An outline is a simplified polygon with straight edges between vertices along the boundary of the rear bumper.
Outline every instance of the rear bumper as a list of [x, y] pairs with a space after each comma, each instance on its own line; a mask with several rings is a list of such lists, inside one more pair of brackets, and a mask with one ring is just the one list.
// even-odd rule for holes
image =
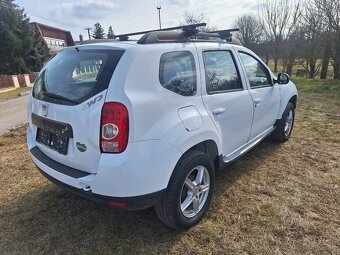
[[[138, 196], [126, 197], [116, 197], [106, 196], [98, 194], [93, 193], [91, 190], [87, 191], [83, 188], [77, 188], [60, 181], [47, 173], [43, 170], [36, 164], [37, 167], [42, 174], [53, 183], [66, 191], [86, 199], [96, 202], [96, 203], [104, 206], [113, 207], [129, 210], [140, 210], [148, 208], [154, 206], [162, 197], [166, 189], [148, 194]], [[69, 176], [70, 178], [74, 178], [78, 179], [89, 177], [93, 175], [79, 170], [77, 170], [61, 164], [51, 159], [44, 155], [38, 147], [35, 147], [30, 150], [33, 158], [34, 158], [48, 167], [61, 174]]]
[[100, 205], [107, 207], [111, 207], [123, 209], [131, 211], [138, 210], [142, 210], [154, 206], [162, 197], [165, 191], [165, 190], [160, 191], [145, 195], [130, 197], [122, 198], [124, 197], [112, 197], [95, 194], [90, 191], [85, 191], [82, 189], [75, 188], [62, 182], [61, 182], [47, 174], [42, 170], [38, 167], [37, 167], [41, 174], [45, 176], [49, 180], [56, 185], [66, 191], [75, 195], [94, 202]]
[[[175, 165], [182, 154], [178, 149], [160, 140], [150, 140], [130, 143], [124, 153], [112, 155], [113, 154], [101, 154], [96, 171], [89, 172], [84, 171], [80, 168], [72, 168], [61, 160], [57, 160], [59, 154], [41, 145], [37, 144], [34, 138], [31, 127], [29, 127], [27, 133], [27, 144], [33, 161], [42, 174], [62, 188], [85, 198], [107, 206], [119, 207], [123, 207], [128, 210], [135, 210], [144, 209], [153, 206], [161, 199], [162, 195], [166, 189]], [[91, 158], [91, 153], [87, 152], [86, 157]], [[73, 144], [75, 139], [69, 139]]]

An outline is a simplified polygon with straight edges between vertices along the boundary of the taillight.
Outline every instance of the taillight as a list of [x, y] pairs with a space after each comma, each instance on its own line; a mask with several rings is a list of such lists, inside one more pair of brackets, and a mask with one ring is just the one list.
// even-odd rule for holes
[[100, 144], [101, 148], [101, 152], [106, 153], [119, 153], [123, 152], [126, 148], [128, 141], [129, 125], [128, 116], [128, 112], [126, 108], [123, 104], [115, 102], [104, 103], [102, 110], [101, 119]]

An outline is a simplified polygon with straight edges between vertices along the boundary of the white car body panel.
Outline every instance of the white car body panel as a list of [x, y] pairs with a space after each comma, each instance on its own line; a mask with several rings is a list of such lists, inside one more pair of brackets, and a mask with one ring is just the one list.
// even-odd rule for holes
[[[94, 193], [106, 196], [125, 197], [130, 197], [138, 195], [143, 195], [162, 190], [166, 187], [175, 166], [182, 153], [176, 148], [159, 140], [151, 140], [147, 141], [130, 143], [124, 153], [115, 155], [109, 154], [102, 154], [99, 161], [98, 172], [82, 178], [73, 178], [64, 174], [60, 173], [45, 165], [32, 155], [33, 162], [42, 170], [54, 178], [68, 185], [81, 189], [88, 188]], [[29, 128], [27, 136], [27, 141], [29, 149], [38, 145], [34, 140], [32, 132]]]
[[273, 86], [255, 89], [250, 89], [250, 93], [254, 103], [254, 115], [253, 119], [252, 128], [249, 140], [254, 138], [261, 133], [270, 128], [275, 124], [276, 118], [278, 116], [279, 108], [280, 95], [279, 86], [275, 85]]
[[[178, 161], [185, 152], [194, 146], [205, 141], [213, 141], [216, 145], [219, 156], [223, 157], [227, 163], [251, 148], [272, 131], [275, 121], [280, 118], [289, 100], [298, 93], [292, 81], [286, 85], [276, 85], [264, 89], [250, 90], [247, 78], [237, 55], [237, 49], [247, 49], [220, 43], [171, 43], [144, 45], [137, 45], [133, 43], [103, 43], [80, 46], [85, 49], [124, 49], [125, 52], [115, 70], [110, 82], [108, 89], [81, 104], [73, 106], [58, 105], [49, 103], [49, 111], [46, 118], [70, 124], [74, 131], [74, 138], [69, 140], [68, 155], [63, 155], [35, 142], [36, 128], [31, 121], [31, 113], [42, 115], [42, 102], [29, 95], [28, 106], [28, 115], [30, 122], [27, 138], [28, 148], [31, 149], [37, 146], [48, 157], [64, 165], [90, 173], [85, 177], [76, 179], [58, 172], [45, 165], [32, 155], [33, 160], [40, 169], [57, 180], [79, 189], [89, 188], [95, 194], [117, 197], [129, 197], [147, 194], [166, 189], [172, 173]], [[195, 95], [187, 97], [179, 95], [162, 87], [159, 80], [159, 70], [160, 58], [165, 52], [188, 50], [194, 55], [197, 80], [197, 90]], [[231, 50], [234, 54], [244, 88], [242, 91], [210, 95], [207, 94], [202, 51], [202, 50]], [[99, 144], [100, 116], [104, 102], [120, 102], [127, 108], [129, 116], [129, 138], [126, 150], [118, 154], [109, 154], [101, 153]], [[85, 110], [83, 108], [84, 103], [102, 94], [103, 99]], [[76, 141], [87, 145], [87, 151], [82, 153], [75, 148]], [[213, 114], [214, 109], [225, 108], [225, 111], [219, 114]], [[256, 98], [262, 98], [258, 107], [253, 106]]]
[[[253, 104], [250, 96], [247, 90], [241, 91], [226, 93], [211, 95], [203, 95], [204, 102], [208, 111], [216, 126], [222, 145], [222, 154], [226, 155], [248, 142], [251, 129], [253, 114]], [[224, 112], [216, 114], [213, 111], [223, 109]]]
[[277, 119], [281, 119], [282, 116], [289, 101], [294, 97], [297, 99], [298, 93], [297, 89], [294, 83], [290, 81], [288, 84], [279, 86], [280, 90], [280, 105], [278, 114]]
[[[253, 115], [253, 103], [244, 79], [241, 78], [243, 85], [243, 91], [233, 91], [222, 93], [212, 94], [208, 94], [206, 88], [206, 78], [204, 69], [201, 74], [202, 98], [210, 117], [214, 123], [218, 132], [222, 146], [222, 154], [227, 155], [233, 152], [244, 144], [248, 142], [249, 136], [251, 131], [251, 127]], [[232, 46], [227, 44], [217, 44], [213, 47], [209, 44], [199, 44], [197, 47], [198, 58], [200, 62], [200, 66], [204, 66], [203, 58], [202, 55], [205, 50], [213, 51], [211, 50], [222, 51], [230, 51], [234, 56], [235, 62], [236, 60], [235, 53]]]
[[[103, 91], [81, 104], [73, 106], [68, 106], [44, 102], [40, 100], [34, 99], [30, 94], [30, 108], [28, 112], [37, 114], [37, 115], [42, 116], [42, 104], [48, 104], [48, 113], [46, 118], [70, 124], [73, 129], [74, 138], [69, 139], [68, 155], [63, 155], [45, 146], [38, 143], [37, 145], [42, 152], [53, 160], [63, 163], [70, 167], [91, 173], [97, 172], [99, 161], [101, 154], [99, 149], [99, 137], [101, 109], [104, 102], [106, 91]], [[99, 96], [103, 97], [100, 101], [86, 109], [83, 109], [85, 103]], [[87, 153], [83, 153], [76, 149], [76, 142], [86, 144], [87, 148]], [[35, 138], [36, 137], [37, 127], [30, 122], [30, 127]], [[29, 120], [31, 121], [31, 116], [29, 116]]]

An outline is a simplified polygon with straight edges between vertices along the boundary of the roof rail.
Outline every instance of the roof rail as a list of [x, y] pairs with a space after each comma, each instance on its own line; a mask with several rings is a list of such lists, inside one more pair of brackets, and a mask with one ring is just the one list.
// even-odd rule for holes
[[100, 43], [112, 42], [116, 42], [119, 40], [115, 39], [91, 39], [89, 40], [85, 40], [79, 44], [82, 45], [91, 44]]
[[197, 28], [199, 27], [206, 26], [206, 23], [199, 23], [197, 24], [193, 24], [181, 26], [172, 27], [168, 28], [153, 30], [144, 31], [131, 33], [118, 35], [115, 35], [115, 38], [119, 38], [120, 41], [126, 41], [128, 40], [130, 36], [141, 35], [153, 32], [166, 31], [181, 30], [189, 37], [193, 36], [194, 35], [198, 32]]

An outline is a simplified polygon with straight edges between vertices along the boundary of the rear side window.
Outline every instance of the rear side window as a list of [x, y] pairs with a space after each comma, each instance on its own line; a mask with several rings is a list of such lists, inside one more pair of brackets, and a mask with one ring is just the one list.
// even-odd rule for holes
[[165, 88], [173, 92], [183, 96], [191, 96], [196, 94], [197, 87], [196, 70], [194, 58], [191, 52], [187, 51], [180, 51], [178, 52], [172, 52], [166, 53], [161, 56], [160, 65], [159, 77], [161, 85]]
[[249, 81], [251, 89], [252, 88], [263, 87], [272, 85], [271, 78], [271, 77], [268, 70], [263, 64], [253, 57], [247, 53], [239, 52], [242, 61], [246, 71]]
[[59, 52], [50, 60], [40, 74], [35, 83], [33, 90], [33, 96], [38, 99], [45, 101], [61, 104], [77, 104], [82, 102], [108, 88], [112, 75], [124, 51], [122, 50], [82, 50], [71, 48]]
[[227, 92], [228, 91], [239, 90], [243, 89], [241, 81], [234, 61], [233, 57], [229, 51], [207, 51], [203, 53], [203, 57], [205, 69], [206, 76], [206, 80], [207, 92], [210, 94]]

